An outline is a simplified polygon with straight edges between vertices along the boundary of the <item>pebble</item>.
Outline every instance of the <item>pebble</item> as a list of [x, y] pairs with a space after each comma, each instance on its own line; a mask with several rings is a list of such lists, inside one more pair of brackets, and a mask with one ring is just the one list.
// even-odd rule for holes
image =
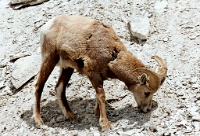
[[200, 93], [199, 93], [195, 96], [197, 100], [200, 100]]
[[57, 122], [61, 122], [65, 120], [63, 115], [59, 115], [56, 119]]
[[161, 135], [164, 136], [171, 136], [171, 133], [169, 132], [165, 132]]
[[196, 84], [192, 84], [191, 88], [192, 86], [192, 90], [195, 90], [199, 88], [199, 84], [195, 83]]
[[163, 38], [163, 41], [166, 42], [168, 41], [168, 38]]
[[52, 124], [56, 123], [55, 117], [54, 119], [53, 117], [50, 121], [50, 124]]
[[150, 126], [149, 128], [151, 132], [157, 132], [157, 128], [153, 126]]

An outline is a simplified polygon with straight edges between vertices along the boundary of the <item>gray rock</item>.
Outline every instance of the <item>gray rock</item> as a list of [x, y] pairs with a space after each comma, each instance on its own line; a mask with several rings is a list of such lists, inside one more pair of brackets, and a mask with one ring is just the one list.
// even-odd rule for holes
[[17, 89], [24, 85], [25, 83], [38, 73], [39, 71], [41, 60], [41, 56], [39, 55], [32, 55], [34, 56], [30, 56], [19, 59], [14, 63], [13, 68], [12, 76], [11, 81], [14, 87]]
[[149, 19], [147, 17], [133, 16], [132, 17], [129, 23], [128, 22], [128, 27], [130, 32], [133, 37], [136, 37], [140, 39], [144, 40], [148, 38], [150, 26]]
[[61, 115], [57, 117], [56, 120], [57, 122], [61, 122], [65, 120], [65, 117], [62, 115]]
[[11, 54], [10, 57], [10, 61], [14, 61], [20, 58], [27, 57], [25, 56], [30, 56], [32, 54], [28, 53], [18, 53], [16, 54]]
[[36, 5], [40, 4], [44, 2], [48, 1], [50, 0], [11, 0], [11, 2], [9, 4], [11, 8], [16, 9], [20, 9], [24, 7]]

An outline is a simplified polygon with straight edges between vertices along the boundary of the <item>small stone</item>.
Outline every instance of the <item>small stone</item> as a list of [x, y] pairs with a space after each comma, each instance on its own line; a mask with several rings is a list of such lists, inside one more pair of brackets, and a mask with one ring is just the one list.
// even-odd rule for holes
[[171, 133], [169, 132], [165, 132], [164, 131], [163, 136], [171, 136]]
[[14, 61], [20, 58], [27, 57], [25, 56], [30, 56], [32, 54], [28, 53], [16, 53], [18, 54], [14, 54], [10, 55], [10, 61]]
[[168, 41], [168, 38], [164, 38], [163, 41], [166, 42]]
[[192, 90], [198, 89], [199, 88], [199, 84], [192, 84]]
[[197, 100], [200, 100], [200, 94], [199, 93], [195, 96]]
[[187, 86], [187, 82], [185, 81], [183, 81], [182, 84], [183, 86]]
[[61, 115], [57, 117], [56, 120], [57, 122], [61, 122], [64, 121], [64, 117], [65, 116]]
[[192, 121], [196, 121], [200, 122], [200, 115], [198, 116], [199, 115], [195, 116], [192, 117]]
[[4, 68], [6, 65], [6, 63], [5, 62], [1, 62], [0, 64], [0, 68]]
[[52, 118], [50, 121], [51, 125], [52, 124], [56, 123], [55, 118]]
[[188, 82], [191, 84], [197, 83], [198, 79], [198, 77], [191, 77], [191, 80]]
[[192, 40], [195, 40], [196, 39], [196, 35], [192, 35], [188, 37]]
[[2, 81], [0, 81], [0, 89], [4, 88], [5, 86], [4, 82]]
[[157, 131], [156, 127], [152, 126], [149, 127], [149, 128], [151, 132], [157, 132]]

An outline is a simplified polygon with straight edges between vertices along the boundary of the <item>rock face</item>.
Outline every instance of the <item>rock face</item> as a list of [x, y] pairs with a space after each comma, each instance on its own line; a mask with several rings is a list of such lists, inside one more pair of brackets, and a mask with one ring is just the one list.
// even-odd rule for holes
[[146, 17], [141, 17], [135, 16], [133, 17], [132, 17], [130, 22], [128, 24], [129, 30], [132, 36], [135, 37], [140, 38], [138, 39], [144, 40], [148, 38], [150, 26], [149, 19]]
[[34, 56], [30, 56], [18, 59], [14, 64], [13, 67], [12, 77], [11, 81], [15, 88], [18, 89], [39, 72], [40, 65], [41, 61], [41, 56], [39, 55], [32, 55]]

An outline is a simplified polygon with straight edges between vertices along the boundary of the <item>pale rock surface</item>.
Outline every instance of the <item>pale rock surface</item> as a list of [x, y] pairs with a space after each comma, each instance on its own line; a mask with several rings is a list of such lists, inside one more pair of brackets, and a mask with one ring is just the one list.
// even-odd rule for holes
[[41, 61], [41, 55], [33, 55], [31, 56], [30, 56], [18, 59], [13, 65], [13, 68], [12, 77], [11, 81], [15, 88], [18, 89], [39, 72], [40, 65]]

